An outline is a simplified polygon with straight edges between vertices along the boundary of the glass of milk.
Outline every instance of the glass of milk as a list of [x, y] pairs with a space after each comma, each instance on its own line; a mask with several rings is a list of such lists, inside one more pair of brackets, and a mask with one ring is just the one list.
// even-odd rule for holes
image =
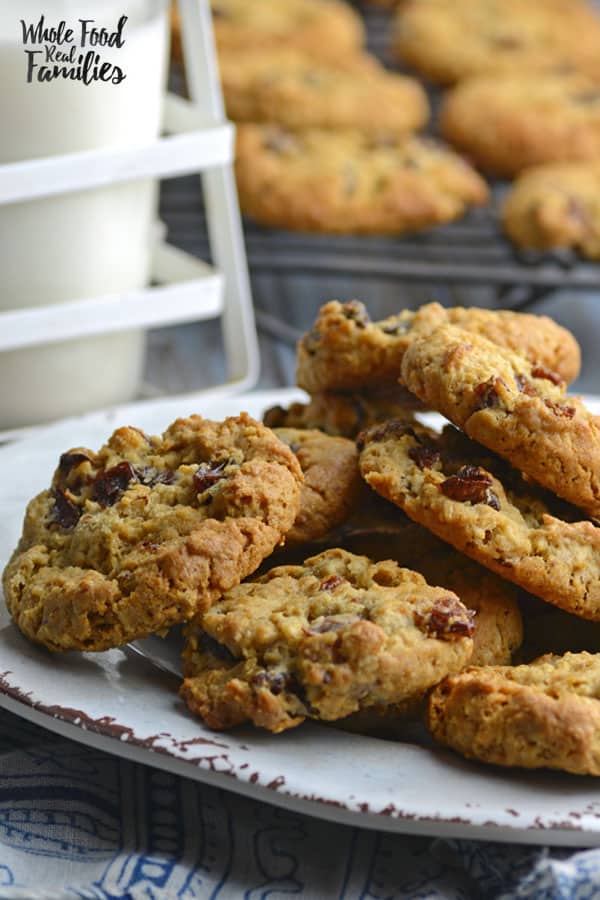
[[[0, 164], [105, 147], [144, 145], [159, 136], [167, 63], [168, 35], [167, 0], [2, 0], [0, 7]], [[0, 206], [0, 311], [32, 307], [143, 288], [148, 284], [157, 204], [157, 184], [152, 181], [140, 181]], [[48, 420], [131, 399], [139, 387], [144, 355], [144, 335], [140, 330], [117, 333], [0, 353], [0, 430]]]

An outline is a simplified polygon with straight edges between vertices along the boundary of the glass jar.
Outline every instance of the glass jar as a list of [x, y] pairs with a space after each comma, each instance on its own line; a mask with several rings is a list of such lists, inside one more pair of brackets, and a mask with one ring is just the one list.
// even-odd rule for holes
[[[168, 57], [168, 0], [3, 0], [0, 11], [0, 164], [106, 147], [133, 147], [159, 137]], [[157, 204], [157, 183], [145, 180], [0, 206], [0, 311], [34, 307], [143, 288], [148, 284]], [[131, 399], [139, 388], [144, 356], [144, 334], [140, 331], [116, 332], [97, 337], [77, 339], [0, 353], [0, 428], [10, 428], [79, 413]]]

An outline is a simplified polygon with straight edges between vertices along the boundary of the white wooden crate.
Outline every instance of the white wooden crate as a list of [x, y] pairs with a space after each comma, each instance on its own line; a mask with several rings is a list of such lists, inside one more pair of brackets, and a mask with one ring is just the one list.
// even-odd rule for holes
[[[226, 363], [227, 382], [218, 391], [237, 393], [253, 387], [259, 375], [259, 356], [241, 221], [233, 172], [234, 127], [225, 120], [208, 0], [178, 0], [182, 29], [185, 68], [190, 101], [168, 93], [164, 103], [163, 137], [136, 148], [107, 148], [0, 165], [0, 205], [150, 178], [160, 179], [199, 172], [202, 180], [214, 267], [160, 240], [151, 265], [154, 285], [145, 289], [39, 307], [0, 312], [0, 352], [82, 337], [221, 317]], [[19, 435], [19, 430], [0, 433], [0, 440]]]

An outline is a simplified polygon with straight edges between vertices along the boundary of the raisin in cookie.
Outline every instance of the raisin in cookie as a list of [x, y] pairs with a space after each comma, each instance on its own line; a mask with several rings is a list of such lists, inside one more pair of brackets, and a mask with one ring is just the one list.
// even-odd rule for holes
[[358, 504], [363, 483], [358, 470], [358, 453], [354, 443], [344, 438], [328, 436], [317, 430], [302, 430], [290, 428], [279, 428], [274, 431], [278, 438], [288, 445], [297, 458], [304, 476], [304, 481], [301, 492], [300, 509], [292, 527], [285, 536], [286, 545], [302, 544], [320, 539], [346, 520]]
[[322, 307], [312, 328], [299, 342], [297, 350], [297, 384], [309, 392], [371, 390], [394, 384], [400, 378], [403, 357], [415, 336], [447, 323], [454, 324], [472, 333], [483, 335], [499, 345], [517, 351], [536, 365], [551, 369], [568, 382], [577, 377], [580, 367], [580, 348], [571, 333], [546, 317], [512, 312], [458, 307], [447, 309], [436, 303], [427, 304], [415, 312], [406, 310], [379, 322], [372, 322], [365, 306], [357, 301], [343, 304], [332, 300]]
[[400, 7], [395, 24], [394, 46], [395, 56], [435, 82], [451, 83], [476, 75], [539, 72], [572, 68], [597, 77], [600, 71], [600, 20], [588, 3], [581, 0], [544, 0], [540, 2], [525, 2], [521, 0], [432, 0], [404, 0]]
[[600, 87], [597, 82], [583, 76], [571, 75], [545, 75], [497, 78], [483, 77], [466, 80], [448, 94], [442, 106], [440, 124], [444, 137], [467, 154], [475, 164], [497, 175], [513, 178], [525, 168], [548, 163], [594, 161], [600, 157]]
[[513, 186], [505, 200], [502, 210], [503, 225], [507, 234], [516, 245], [525, 249], [548, 250], [572, 248], [591, 259], [600, 259], [600, 163], [575, 163], [540, 166], [526, 171]]
[[268, 53], [253, 51], [220, 55], [220, 69], [224, 98], [229, 117], [238, 122], [261, 123], [277, 123], [283, 128], [298, 130], [307, 128], [324, 129], [357, 129], [373, 139], [378, 135], [403, 137], [422, 128], [429, 116], [428, 98], [419, 83], [409, 77], [386, 71], [372, 57], [356, 56], [336, 62], [317, 60], [292, 48]]
[[472, 654], [472, 615], [449, 590], [430, 587], [421, 576], [389, 561], [373, 564], [367, 559], [336, 548], [306, 561], [303, 566], [275, 568], [258, 581], [240, 585], [227, 593], [201, 620], [202, 629], [191, 630], [184, 659], [185, 680], [181, 691], [190, 708], [201, 715], [211, 728], [226, 728], [249, 720], [276, 733], [297, 725], [307, 717], [335, 721], [363, 708], [404, 702], [421, 695], [450, 672], [459, 671]]
[[219, 51], [245, 52], [249, 46], [266, 51], [278, 48], [291, 46], [306, 50], [316, 57], [336, 58], [355, 51], [365, 43], [365, 31], [361, 18], [347, 3], [337, 0], [252, 0], [211, 0], [215, 38]]
[[474, 442], [450, 426], [440, 435], [427, 429], [391, 422], [364, 433], [360, 440], [361, 451], [360, 464], [362, 475], [370, 486], [388, 500], [398, 505], [414, 520], [479, 563], [541, 598], [583, 618], [600, 620], [600, 528], [583, 518], [580, 511], [527, 481], [502, 459]]
[[469, 661], [469, 665], [506, 665], [511, 663], [523, 640], [523, 624], [518, 601], [519, 590], [511, 583], [470, 560], [421, 526], [406, 518], [403, 527], [398, 526], [395, 535], [363, 532], [359, 535], [348, 535], [345, 547], [352, 552], [366, 555], [374, 561], [393, 559], [399, 566], [413, 569], [421, 574], [429, 584], [443, 587], [455, 593], [464, 605], [475, 612], [473, 639], [473, 655]]
[[479, 336], [453, 326], [443, 326], [423, 337], [416, 338], [405, 354], [402, 365], [402, 378], [412, 392], [460, 427], [472, 438], [504, 457], [512, 464], [545, 487], [594, 516], [600, 516], [600, 420], [589, 412], [580, 399], [566, 395], [564, 382], [552, 371], [540, 366], [533, 366], [523, 358]]
[[24, 635], [54, 650], [104, 650], [191, 618], [258, 567], [291, 527], [298, 512], [302, 477], [299, 464], [289, 448], [264, 426], [245, 414], [217, 423], [194, 416], [176, 421], [161, 437], [149, 437], [135, 428], [119, 428], [98, 453], [82, 448], [62, 454], [50, 488], [33, 499], [27, 509], [22, 538], [3, 575], [3, 585], [8, 609]]
[[[469, 206], [483, 204], [489, 195], [485, 182], [462, 158], [441, 146], [423, 138], [399, 139], [367, 135], [355, 130], [328, 131], [314, 128], [295, 134], [275, 126], [245, 125], [238, 129], [236, 173], [242, 211], [264, 225], [311, 232], [371, 234], [398, 234], [417, 231], [456, 219], [464, 214]], [[374, 101], [375, 110], [380, 101]]]
[[271, 407], [264, 413], [263, 420], [264, 424], [272, 428], [286, 427], [300, 429], [317, 429], [329, 435], [354, 439], [363, 430], [377, 423], [393, 418], [404, 418], [408, 421], [412, 420], [415, 411], [424, 409], [422, 403], [401, 386], [396, 386], [388, 390], [384, 389], [379, 391], [342, 393], [338, 392], [324, 392], [314, 394], [307, 403], [296, 402], [291, 404], [286, 408], [279, 406]]
[[600, 775], [600, 655], [567, 653], [563, 656], [544, 656], [530, 664], [516, 667], [473, 668], [445, 680], [431, 695], [429, 709], [429, 727], [434, 738], [468, 758], [504, 766], [559, 769], [576, 774]]

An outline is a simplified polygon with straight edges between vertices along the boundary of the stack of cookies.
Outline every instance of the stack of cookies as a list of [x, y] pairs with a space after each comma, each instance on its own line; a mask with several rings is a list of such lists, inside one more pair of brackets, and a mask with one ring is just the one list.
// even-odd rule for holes
[[[361, 497], [360, 506], [328, 540], [374, 561], [388, 558], [451, 590], [474, 615], [473, 652], [467, 668], [444, 677], [431, 692], [419, 692], [397, 704], [374, 703], [342, 724], [360, 729], [389, 728], [427, 703], [427, 719], [433, 738], [468, 757], [502, 765], [557, 768], [576, 773], [600, 774], [596, 725], [600, 687], [600, 530], [596, 524], [600, 511], [600, 424], [576, 397], [566, 395], [566, 385], [578, 375], [581, 355], [573, 336], [548, 318], [475, 309], [445, 309], [435, 304], [372, 323], [363, 304], [327, 303], [298, 347], [298, 382], [313, 395], [307, 403], [268, 411], [266, 421], [323, 428], [326, 432], [355, 436], [361, 477], [380, 499]], [[451, 422], [440, 432], [424, 425], [415, 404], [398, 408], [396, 415], [368, 418], [378, 391], [392, 392], [395, 383]], [[338, 414], [343, 402], [357, 414]]]
[[[195, 416], [174, 422], [161, 437], [152, 437], [133, 427], [119, 428], [98, 452], [79, 446], [62, 454], [51, 485], [28, 504], [22, 537], [2, 577], [6, 601], [14, 621], [27, 637], [55, 651], [102, 650], [185, 623], [183, 698], [214, 729], [251, 722], [276, 734], [312, 719], [367, 733], [395, 732], [425, 712], [433, 738], [469, 757], [505, 765], [555, 768], [600, 775], [600, 759], [596, 757], [600, 661], [600, 528], [599, 424], [565, 386], [580, 370], [579, 348], [571, 334], [545, 317], [431, 305], [375, 323], [357, 301], [327, 304], [298, 348], [298, 381], [315, 393], [307, 404], [265, 413], [273, 429], [243, 414], [218, 423]], [[423, 424], [421, 409], [436, 410], [451, 422], [440, 432]]]
[[501, 217], [508, 236], [520, 247], [543, 250], [570, 247], [591, 258], [600, 258], [600, 23], [597, 11], [588, 0], [547, 0], [537, 3], [525, 3], [520, 0], [495, 0], [491, 4], [475, 0], [404, 0], [396, 14], [394, 40], [395, 57], [438, 85], [455, 85], [442, 102], [440, 132], [486, 173], [507, 178], [519, 177], [504, 206]]
[[399, 234], [423, 229], [461, 217], [470, 205], [484, 203], [489, 195], [484, 180], [458, 155], [429, 139], [414, 136], [429, 119], [429, 104], [424, 88], [416, 79], [387, 70], [365, 50], [365, 29], [359, 13], [342, 0], [211, 0], [224, 98], [228, 116], [238, 124], [236, 172], [241, 210], [262, 225], [312, 232], [371, 234]]

